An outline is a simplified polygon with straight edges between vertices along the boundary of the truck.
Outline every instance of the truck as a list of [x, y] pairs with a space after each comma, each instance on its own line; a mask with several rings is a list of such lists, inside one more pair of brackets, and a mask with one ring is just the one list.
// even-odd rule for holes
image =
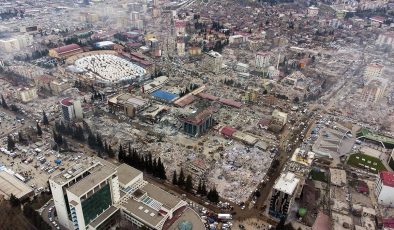
[[232, 215], [230, 214], [218, 214], [218, 219], [221, 220], [231, 220], [232, 219]]

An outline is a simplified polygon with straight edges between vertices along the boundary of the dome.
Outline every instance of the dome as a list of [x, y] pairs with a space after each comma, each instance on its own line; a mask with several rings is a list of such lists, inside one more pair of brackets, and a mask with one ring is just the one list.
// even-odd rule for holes
[[178, 224], [178, 230], [192, 230], [193, 228], [193, 226], [191, 222], [189, 221], [184, 220], [182, 221]]

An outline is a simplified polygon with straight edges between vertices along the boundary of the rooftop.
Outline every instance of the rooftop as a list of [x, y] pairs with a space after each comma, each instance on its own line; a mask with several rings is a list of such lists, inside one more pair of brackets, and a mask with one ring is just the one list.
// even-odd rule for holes
[[331, 179], [331, 183], [338, 186], [344, 186], [347, 182], [346, 178], [346, 174], [345, 170], [330, 168]]
[[116, 173], [116, 170], [106, 165], [98, 164], [91, 170], [89, 175], [79, 181], [75, 184], [68, 188], [67, 190], [72, 193], [79, 197], [83, 195], [96, 186], [115, 173]]
[[357, 132], [357, 136], [358, 138], [363, 137], [372, 140], [385, 143], [392, 145], [394, 145], [394, 138], [385, 136], [371, 131], [369, 129], [363, 128]]
[[197, 125], [201, 123], [208, 117], [213, 114], [213, 108], [209, 107], [202, 109], [198, 111], [197, 112], [190, 115], [184, 119], [184, 121], [190, 123], [195, 124]]
[[186, 209], [183, 209], [179, 216], [180, 217], [176, 216], [177, 217], [176, 219], [171, 225], [168, 229], [171, 230], [179, 230], [180, 225], [181, 226], [183, 226], [186, 224], [190, 226], [191, 224], [192, 229], [205, 229], [205, 227], [201, 219], [197, 213], [195, 211], [188, 207], [184, 208]]
[[11, 196], [9, 195], [13, 194], [18, 198], [22, 198], [29, 194], [33, 192], [32, 188], [31, 188], [25, 184], [15, 177], [4, 171], [0, 171], [0, 193], [2, 193], [6, 195], [7, 196]]
[[117, 211], [120, 209], [114, 206], [110, 206], [107, 210], [102, 213], [89, 224], [91, 226], [94, 228], [96, 228], [102, 223], [110, 217]]
[[178, 97], [177, 95], [163, 90], [158, 90], [154, 92], [151, 95], [158, 98], [162, 99], [169, 102], [173, 100]]
[[380, 177], [384, 185], [392, 187], [394, 187], [394, 172], [384, 171], [382, 172], [380, 172]]
[[58, 174], [54, 176], [50, 179], [60, 185], [63, 185], [72, 180], [76, 177], [87, 171], [96, 166], [95, 165], [99, 163], [93, 159], [90, 158], [90, 159], [77, 164], [75, 164], [71, 166], [67, 169]]
[[120, 184], [126, 185], [132, 180], [139, 175], [143, 173], [142, 172], [126, 164], [121, 164], [117, 169], [118, 175], [118, 179]]
[[62, 99], [60, 102], [61, 105], [70, 106], [72, 105], [72, 101], [71, 103], [72, 99], [70, 98], [64, 98], [66, 99]]
[[64, 46], [56, 48], [55, 47], [55, 51], [59, 54], [63, 54], [71, 52], [76, 50], [80, 50], [82, 48], [79, 45], [75, 44], [71, 44], [69, 45]]
[[283, 192], [289, 195], [292, 195], [295, 191], [300, 180], [297, 178], [296, 177], [294, 173], [290, 172], [285, 172], [287, 173], [282, 173], [280, 177], [276, 182], [273, 188], [276, 190]]

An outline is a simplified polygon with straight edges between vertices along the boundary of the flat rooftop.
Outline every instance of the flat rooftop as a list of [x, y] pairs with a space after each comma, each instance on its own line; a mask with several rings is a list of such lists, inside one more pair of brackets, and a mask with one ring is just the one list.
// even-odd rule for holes
[[141, 202], [136, 201], [132, 197], [125, 202], [121, 205], [126, 209], [126, 211], [131, 213], [138, 218], [148, 223], [153, 226], [155, 226], [165, 217], [161, 215], [160, 216], [159, 212]]
[[346, 172], [345, 170], [330, 168], [331, 179], [331, 183], [338, 186], [343, 186], [347, 183], [346, 176]]
[[116, 169], [113, 168], [106, 165], [99, 164], [93, 168], [90, 172], [90, 175], [87, 176], [79, 181], [78, 182], [67, 189], [70, 192], [80, 197], [99, 184], [104, 180], [109, 177], [115, 173], [116, 173]]
[[300, 180], [297, 178], [296, 177], [294, 173], [290, 172], [285, 172], [287, 173], [282, 173], [280, 177], [276, 182], [273, 188], [276, 190], [283, 192], [289, 195], [292, 195], [297, 187], [298, 184]]
[[394, 138], [385, 136], [371, 131], [369, 129], [363, 128], [361, 130], [357, 132], [357, 136], [358, 138], [363, 137], [372, 140], [385, 143], [386, 144], [394, 145]]
[[89, 224], [91, 227], [96, 228], [102, 223], [109, 218], [116, 212], [120, 209], [114, 206], [110, 206], [108, 209], [101, 214]]
[[16, 178], [12, 175], [4, 171], [0, 171], [0, 193], [2, 193], [7, 196], [9, 196], [13, 194], [18, 198], [22, 198], [32, 192], [33, 192], [32, 188], [28, 186], [21, 181]]
[[182, 210], [179, 217], [177, 217], [179, 216], [173, 217], [177, 219], [172, 223], [168, 229], [171, 230], [178, 230], [180, 226], [185, 226], [183, 225], [188, 224], [192, 226], [192, 229], [205, 229], [205, 227], [201, 219], [197, 213], [195, 211], [188, 207], [187, 207], [183, 209]]
[[141, 171], [134, 168], [126, 164], [121, 164], [117, 169], [118, 175], [118, 179], [120, 184], [126, 185], [136, 177], [142, 173]]
[[56, 175], [51, 178], [51, 180], [58, 184], [63, 185], [65, 184], [79, 175], [84, 172], [89, 170], [95, 166], [99, 161], [98, 158], [88, 158], [88, 159], [79, 163], [77, 163], [73, 165], [67, 169]]
[[182, 201], [182, 200], [175, 196], [156, 186], [152, 184], [148, 183], [140, 190], [142, 190], [148, 193], [149, 196], [158, 201], [162, 203], [165, 208], [170, 209], [174, 208], [178, 203]]

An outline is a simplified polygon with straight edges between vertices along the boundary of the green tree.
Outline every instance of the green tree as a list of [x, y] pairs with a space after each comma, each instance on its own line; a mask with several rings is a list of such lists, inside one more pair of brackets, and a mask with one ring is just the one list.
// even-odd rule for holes
[[8, 106], [2, 94], [1, 96], [1, 102], [2, 106], [4, 109], [8, 109]]
[[179, 186], [181, 187], [185, 185], [185, 177], [182, 167], [179, 175], [178, 180], [178, 182], [177, 180]]
[[208, 200], [214, 203], [217, 203], [219, 200], [219, 195], [216, 189], [217, 188], [214, 188], [210, 190], [207, 195]]
[[8, 135], [7, 142], [7, 150], [9, 151], [13, 151], [15, 148], [15, 142], [12, 136], [10, 135]]
[[197, 194], [202, 194], [202, 182], [200, 178], [197, 189]]
[[108, 145], [108, 155], [110, 158], [114, 158], [115, 156], [115, 154], [111, 146], [112, 145]]
[[13, 207], [19, 207], [20, 205], [20, 200], [13, 194], [11, 194], [10, 198], [10, 202]]
[[193, 184], [192, 177], [191, 175], [188, 175], [186, 179], [185, 185], [185, 189], [187, 192], [191, 192], [193, 188]]
[[207, 195], [207, 190], [206, 186], [205, 181], [204, 181], [201, 188], [201, 195], [205, 195], [203, 196]]
[[177, 179], [177, 174], [175, 169], [173, 172], [172, 183], [173, 185], [177, 185], [178, 184]]
[[47, 116], [44, 110], [43, 113], [43, 119], [42, 120], [43, 124], [47, 126], [48, 124], [49, 126], [49, 121]]
[[42, 136], [43, 133], [41, 128], [38, 122], [37, 122], [36, 126], [37, 130], [37, 134], [38, 136]]
[[120, 162], [125, 162], [126, 157], [125, 150], [124, 152], [123, 147], [121, 143], [119, 146], [118, 154], [118, 158]]

